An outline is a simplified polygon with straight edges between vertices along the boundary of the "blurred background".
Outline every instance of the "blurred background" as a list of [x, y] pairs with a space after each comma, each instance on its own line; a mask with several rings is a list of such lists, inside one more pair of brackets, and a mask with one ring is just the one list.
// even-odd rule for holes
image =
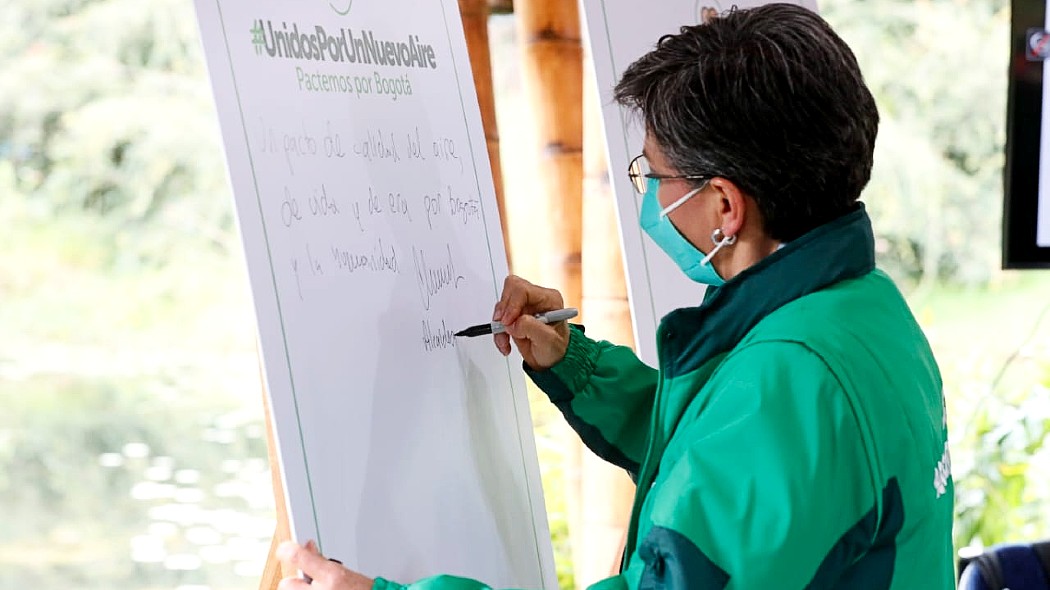
[[[191, 0], [4, 0], [0, 5], [0, 587], [214, 590], [256, 588], [275, 526], [251, 303], [233, 218], [215, 113], [198, 40]], [[883, 114], [874, 173], [864, 198], [875, 221], [880, 264], [897, 279], [931, 340], [944, 374], [957, 496], [957, 548], [1050, 536], [1050, 457], [1044, 448], [1050, 415], [1050, 273], [999, 271], [1009, 6], [1005, 0], [821, 0], [821, 12], [854, 49]], [[545, 224], [530, 204], [540, 190], [537, 130], [523, 86], [518, 24], [513, 15], [495, 15], [489, 25], [513, 270], [526, 277], [541, 277], [543, 261], [535, 230]], [[533, 413], [561, 584], [574, 585], [565, 487], [567, 452], [560, 417], [548, 403], [533, 396]]]

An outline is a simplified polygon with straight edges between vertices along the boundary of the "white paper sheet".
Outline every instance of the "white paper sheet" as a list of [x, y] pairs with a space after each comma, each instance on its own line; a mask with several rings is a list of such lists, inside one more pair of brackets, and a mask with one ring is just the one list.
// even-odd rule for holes
[[408, 582], [439, 572], [473, 577], [498, 587], [555, 588], [556, 580], [527, 400], [519, 361], [503, 359], [489, 338], [454, 339], [452, 332], [489, 319], [507, 270], [486, 147], [456, 0], [195, 0], [218, 110], [258, 321], [259, 332], [294, 538], [318, 540], [323, 552], [368, 575]]

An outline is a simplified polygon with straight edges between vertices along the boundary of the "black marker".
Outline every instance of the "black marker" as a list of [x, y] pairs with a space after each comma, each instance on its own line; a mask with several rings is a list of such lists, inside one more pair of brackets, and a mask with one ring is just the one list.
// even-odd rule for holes
[[[506, 329], [502, 323], [495, 321], [470, 327], [455, 334], [458, 337], [473, 337], [494, 334], [504, 333]], [[535, 315], [534, 317], [544, 324], [549, 324], [564, 321], [576, 317], [579, 313], [577, 309], [573, 308], [565, 308]]]

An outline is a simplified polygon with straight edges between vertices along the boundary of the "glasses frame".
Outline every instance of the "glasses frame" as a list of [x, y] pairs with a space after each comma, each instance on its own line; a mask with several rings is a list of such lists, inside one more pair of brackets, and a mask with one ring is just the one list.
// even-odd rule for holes
[[633, 186], [638, 194], [644, 195], [647, 189], [647, 183], [641, 179], [655, 179], [659, 180], [672, 179], [697, 180], [710, 180], [716, 176], [712, 175], [662, 175], [650, 173], [644, 174], [635, 171], [636, 165], [640, 169], [639, 160], [647, 160], [644, 154], [640, 154], [630, 161], [627, 172]]

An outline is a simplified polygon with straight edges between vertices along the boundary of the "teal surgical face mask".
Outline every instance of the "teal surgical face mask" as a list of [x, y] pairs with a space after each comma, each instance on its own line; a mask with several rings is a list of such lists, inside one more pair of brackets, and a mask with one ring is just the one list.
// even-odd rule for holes
[[735, 237], [726, 237], [721, 230], [716, 230], [711, 237], [715, 247], [706, 255], [684, 238], [670, 220], [668, 215], [703, 189], [706, 184], [687, 193], [666, 208], [661, 209], [657, 196], [660, 178], [647, 178], [647, 191], [643, 195], [639, 222], [641, 227], [653, 240], [678, 266], [690, 279], [698, 283], [714, 286], [721, 286], [725, 282], [710, 263], [715, 254], [722, 248], [735, 242]]

